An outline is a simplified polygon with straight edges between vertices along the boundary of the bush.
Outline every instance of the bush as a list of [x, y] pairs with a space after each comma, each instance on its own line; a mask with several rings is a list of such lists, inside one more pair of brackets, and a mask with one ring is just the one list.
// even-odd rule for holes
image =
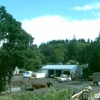
[[54, 90], [52, 86], [51, 89], [52, 91], [44, 96], [44, 100], [71, 100], [71, 96], [73, 95], [74, 91], [74, 89], [73, 89], [69, 87], [68, 87], [64, 89], [55, 91], [55, 88]]
[[8, 96], [6, 97], [1, 97], [0, 100], [70, 100], [70, 98], [73, 94], [74, 93], [74, 89], [73, 89], [69, 87], [65, 88], [66, 89], [57, 90], [52, 87], [48, 88], [50, 89], [50, 91], [43, 95], [44, 94], [37, 94], [33, 92], [27, 91], [28, 92], [18, 93], [11, 93], [13, 94], [9, 95], [9, 99]]

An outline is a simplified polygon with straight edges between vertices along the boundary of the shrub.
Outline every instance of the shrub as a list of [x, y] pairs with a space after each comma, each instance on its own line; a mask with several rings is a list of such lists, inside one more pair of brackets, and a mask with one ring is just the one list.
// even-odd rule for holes
[[52, 87], [49, 89], [54, 90], [44, 96], [45, 99], [43, 100], [71, 100], [71, 96], [73, 95], [74, 91], [74, 89], [73, 89], [69, 87], [68, 87], [64, 89], [55, 91], [56, 90]]
[[43, 95], [44, 94], [37, 94], [33, 92], [28, 91], [21, 93], [12, 93], [11, 96], [10, 94], [8, 98], [8, 96], [6, 97], [0, 97], [0, 100], [72, 100], [70, 98], [74, 92], [74, 89], [73, 89], [69, 87], [65, 88], [66, 89], [57, 90], [52, 87], [49, 88], [50, 91]]
[[38, 83], [32, 83], [32, 85], [33, 89], [37, 89], [44, 88], [46, 87], [46, 83], [40, 83], [36, 82]]

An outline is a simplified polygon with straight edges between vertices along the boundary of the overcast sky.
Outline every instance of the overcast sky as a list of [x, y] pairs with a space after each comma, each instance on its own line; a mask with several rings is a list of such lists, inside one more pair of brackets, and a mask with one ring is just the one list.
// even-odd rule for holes
[[94, 0], [0, 0], [0, 5], [5, 6], [7, 10], [7, 12], [11, 14], [17, 20], [21, 22], [22, 22], [22, 28], [26, 30], [29, 33], [35, 38], [34, 43], [34, 44], [38, 44], [38, 45], [44, 42], [50, 41], [56, 39], [54, 40], [61, 39], [72, 39], [75, 34], [76, 39], [82, 38], [87, 40], [89, 38], [93, 40], [97, 37], [100, 30], [100, 0], [95, 0], [95, 3]]

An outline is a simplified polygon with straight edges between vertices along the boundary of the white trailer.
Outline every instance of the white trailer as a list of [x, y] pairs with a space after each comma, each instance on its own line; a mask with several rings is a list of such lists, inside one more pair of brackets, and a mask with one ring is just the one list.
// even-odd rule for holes
[[45, 73], [33, 73], [33, 76], [35, 76], [35, 78], [45, 78]]

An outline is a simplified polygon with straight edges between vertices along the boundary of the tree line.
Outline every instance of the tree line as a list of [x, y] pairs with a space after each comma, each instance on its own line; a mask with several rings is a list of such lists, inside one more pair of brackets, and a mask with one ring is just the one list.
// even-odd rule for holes
[[85, 39], [78, 39], [78, 41], [75, 37], [71, 40], [68, 40], [66, 36], [66, 40], [53, 40], [49, 41], [46, 43], [42, 43], [38, 46], [33, 43], [34, 39], [34, 38], [21, 27], [21, 23], [14, 19], [12, 15], [8, 13], [7, 12], [4, 6], [1, 6], [0, 9], [0, 92], [3, 90], [7, 82], [8, 83], [10, 87], [10, 84], [13, 73], [14, 70], [16, 66], [20, 68], [24, 68], [27, 70], [31, 70], [35, 71], [39, 69], [44, 65], [51, 64], [77, 64], [81, 65], [83, 64], [87, 64], [89, 65], [88, 69], [95, 72], [100, 71], [100, 35], [93, 41], [92, 42], [89, 38], [88, 41], [85, 41]]
[[74, 38], [71, 40], [65, 39], [67, 40], [53, 40], [49, 41], [46, 43], [42, 43], [38, 46], [33, 44], [27, 47], [27, 50], [25, 52], [25, 58], [26, 60], [24, 64], [24, 68], [26, 68], [28, 70], [32, 70], [34, 71], [39, 69], [43, 66], [49, 64], [79, 64], [77, 65], [87, 64], [88, 66], [88, 70], [92, 72], [95, 72], [100, 71], [100, 66], [99, 68], [100, 64], [100, 35], [98, 35], [95, 39], [94, 41], [93, 41], [89, 39], [87, 41], [84, 39], [78, 39], [78, 40]]

